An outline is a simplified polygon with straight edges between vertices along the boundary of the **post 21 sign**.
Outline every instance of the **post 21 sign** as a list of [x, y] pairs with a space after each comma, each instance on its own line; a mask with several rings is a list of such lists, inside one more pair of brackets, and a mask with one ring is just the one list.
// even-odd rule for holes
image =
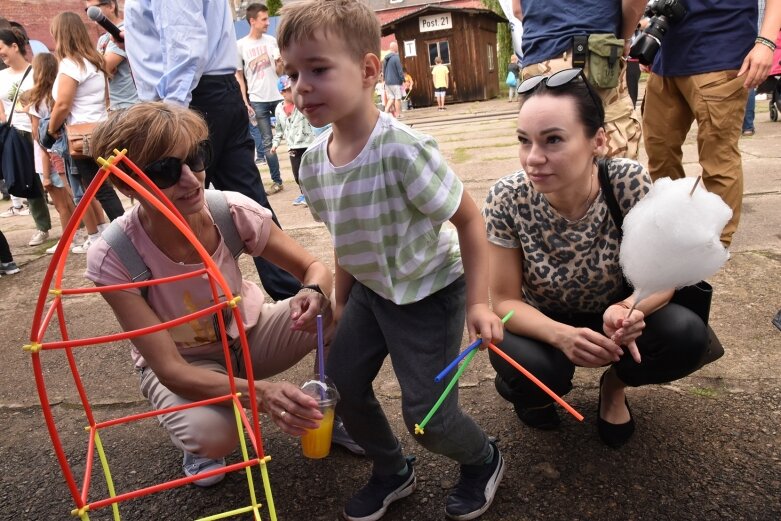
[[451, 13], [447, 12], [437, 14], [429, 15], [419, 17], [419, 30], [421, 33], [441, 30], [452, 29], [452, 20]]

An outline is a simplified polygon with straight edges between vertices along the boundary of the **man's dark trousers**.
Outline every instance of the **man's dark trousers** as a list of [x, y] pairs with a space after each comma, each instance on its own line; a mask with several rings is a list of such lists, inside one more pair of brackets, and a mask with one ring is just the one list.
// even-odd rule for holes
[[[193, 91], [190, 107], [200, 112], [204, 117], [208, 125], [213, 155], [211, 164], [206, 173], [205, 185], [213, 184], [216, 189], [239, 192], [271, 210], [274, 222], [281, 227], [269, 203], [254, 162], [254, 144], [248, 129], [249, 121], [247, 111], [242, 99], [238, 83], [233, 74], [214, 76], [202, 76], [197, 86]], [[265, 291], [275, 300], [281, 300], [297, 294], [301, 284], [289, 273], [260, 257], [255, 257], [254, 261]]]

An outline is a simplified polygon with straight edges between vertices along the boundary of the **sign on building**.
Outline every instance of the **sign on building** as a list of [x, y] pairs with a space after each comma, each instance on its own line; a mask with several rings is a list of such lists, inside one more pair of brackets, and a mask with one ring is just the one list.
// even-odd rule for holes
[[419, 27], [420, 33], [448, 29], [452, 29], [452, 21], [451, 14], [450, 12], [436, 14], [423, 16], [419, 17]]

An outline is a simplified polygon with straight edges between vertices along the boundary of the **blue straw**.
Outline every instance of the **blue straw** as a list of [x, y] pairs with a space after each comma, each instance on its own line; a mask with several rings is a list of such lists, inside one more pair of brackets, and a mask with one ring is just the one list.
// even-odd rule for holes
[[481, 344], [482, 340], [481, 338], [478, 338], [455, 358], [452, 362], [435, 377], [434, 381], [438, 383], [442, 381], [466, 356]]
[[[435, 377], [434, 381], [437, 383], [441, 382], [467, 355], [481, 344], [482, 340], [483, 339], [479, 338], [471, 344], [462, 352], [444, 369]], [[510, 310], [502, 320], [503, 325], [509, 320], [514, 313], [514, 310]]]

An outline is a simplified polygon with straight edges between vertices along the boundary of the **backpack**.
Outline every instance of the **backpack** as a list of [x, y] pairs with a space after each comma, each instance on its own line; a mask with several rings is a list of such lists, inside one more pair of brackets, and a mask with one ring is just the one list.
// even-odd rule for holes
[[[106, 241], [117, 254], [120, 260], [128, 271], [132, 282], [144, 281], [151, 279], [151, 271], [146, 265], [135, 247], [117, 221], [115, 219], [102, 234], [102, 238]], [[244, 252], [244, 244], [233, 221], [225, 194], [221, 191], [215, 190], [205, 190], [204, 193], [208, 207], [226, 245], [236, 260]], [[148, 286], [139, 288], [144, 299], [148, 298]]]

